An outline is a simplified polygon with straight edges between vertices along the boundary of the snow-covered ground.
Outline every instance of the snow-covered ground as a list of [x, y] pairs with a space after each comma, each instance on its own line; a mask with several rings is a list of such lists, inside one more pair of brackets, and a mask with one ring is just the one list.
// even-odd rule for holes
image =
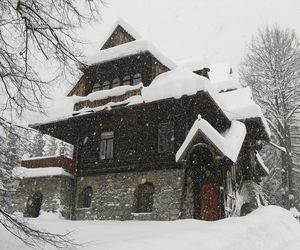
[[[61, 233], [68, 231], [72, 231], [73, 238], [75, 238], [77, 243], [83, 243], [78, 249], [101, 250], [172, 250], [198, 250], [203, 249], [240, 250], [247, 249], [251, 250], [268, 249], [277, 249], [275, 250], [287, 249], [300, 250], [300, 222], [297, 221], [290, 212], [281, 208], [273, 206], [261, 208], [244, 217], [240, 217], [230, 218], [214, 222], [199, 221], [191, 219], [165, 222], [157, 221], [72, 221], [64, 220], [50, 214], [42, 214], [38, 219], [29, 219], [29, 222], [34, 225], [48, 230], [52, 232]], [[24, 250], [29, 248], [17, 240], [2, 227], [0, 229], [0, 249], [20, 249]], [[50, 246], [46, 246], [42, 249], [54, 249]]]

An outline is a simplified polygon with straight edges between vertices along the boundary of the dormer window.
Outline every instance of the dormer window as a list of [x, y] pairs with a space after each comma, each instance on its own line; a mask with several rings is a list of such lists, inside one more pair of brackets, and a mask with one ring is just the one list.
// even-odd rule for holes
[[112, 83], [112, 88], [120, 86], [120, 79], [119, 78], [115, 78]]
[[138, 73], [134, 75], [133, 80], [133, 85], [136, 85], [142, 82], [142, 77], [140, 73]]
[[110, 82], [109, 81], [105, 81], [103, 84], [102, 89], [105, 90], [110, 88]]
[[129, 77], [128, 75], [124, 77], [123, 80], [122, 85], [131, 85], [131, 80], [130, 75]]
[[101, 90], [101, 86], [100, 83], [95, 83], [97, 84], [94, 84], [92, 91], [93, 92]]

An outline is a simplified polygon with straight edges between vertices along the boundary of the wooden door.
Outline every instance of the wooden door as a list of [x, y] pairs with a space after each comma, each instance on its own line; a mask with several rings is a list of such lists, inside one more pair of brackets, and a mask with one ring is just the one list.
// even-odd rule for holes
[[201, 206], [200, 213], [200, 218], [203, 220], [212, 221], [220, 219], [220, 215], [219, 196], [219, 186], [215, 183], [207, 183], [203, 185], [202, 186], [200, 192], [200, 208]]

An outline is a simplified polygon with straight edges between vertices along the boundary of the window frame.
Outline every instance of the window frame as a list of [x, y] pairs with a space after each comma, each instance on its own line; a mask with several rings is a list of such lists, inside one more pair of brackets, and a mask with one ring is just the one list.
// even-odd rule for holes
[[142, 82], [142, 74], [140, 73], [136, 73], [133, 77], [132, 84], [133, 86], [137, 85]]
[[112, 88], [118, 87], [122, 85], [121, 84], [120, 78], [116, 77], [118, 78], [113, 79], [112, 84]]
[[102, 88], [101, 84], [97, 82], [97, 83], [94, 84], [92, 89], [92, 93], [98, 91], [102, 89]]
[[103, 82], [102, 86], [102, 90], [107, 90], [111, 88], [111, 85], [110, 81], [107, 80]]
[[174, 153], [175, 136], [174, 129], [174, 123], [173, 121], [169, 121], [167, 122], [159, 123], [158, 126], [158, 153]]
[[102, 132], [100, 136], [100, 147], [99, 158], [101, 161], [104, 160], [111, 160], [113, 159], [114, 151], [113, 153], [114, 148], [113, 143], [114, 145], [114, 133], [113, 131], [110, 131], [106, 132]]
[[132, 85], [132, 81], [130, 76], [128, 75], [127, 75], [123, 77], [122, 82], [122, 86], [125, 86]]

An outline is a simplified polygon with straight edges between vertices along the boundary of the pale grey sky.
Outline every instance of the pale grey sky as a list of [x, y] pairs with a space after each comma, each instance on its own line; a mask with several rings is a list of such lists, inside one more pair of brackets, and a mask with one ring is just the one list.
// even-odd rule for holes
[[212, 63], [227, 61], [231, 62], [236, 66], [244, 55], [246, 42], [250, 42], [252, 35], [256, 33], [258, 27], [277, 23], [280, 27], [289, 27], [295, 29], [300, 35], [300, 0], [294, 0], [182, 0], [106, 0], [108, 5], [102, 9], [102, 21], [84, 30], [83, 36], [89, 39], [92, 43], [84, 49], [90, 54], [98, 49], [97, 44], [102, 41], [113, 22], [119, 17], [123, 18], [126, 21], [138, 32], [145, 38], [154, 42], [162, 52], [169, 56], [174, 60], [201, 56], [205, 55]]
[[[79, 33], [82, 38], [90, 42], [83, 47], [85, 54], [91, 54], [95, 52], [99, 49], [99, 44], [103, 41], [114, 22], [120, 17], [130, 24], [144, 38], [150, 40], [166, 55], [175, 60], [204, 56], [212, 63], [230, 62], [235, 70], [245, 53], [246, 43], [250, 43], [252, 35], [256, 33], [257, 29], [266, 25], [271, 25], [275, 23], [281, 27], [287, 27], [295, 29], [300, 38], [300, 0], [180, 0], [105, 0], [108, 6], [102, 8], [102, 20], [93, 24], [85, 26]], [[66, 93], [66, 89], [71, 87], [67, 82], [61, 84], [60, 88], [54, 92], [54, 97], [58, 98]], [[27, 121], [32, 122], [33, 116], [29, 115]]]

